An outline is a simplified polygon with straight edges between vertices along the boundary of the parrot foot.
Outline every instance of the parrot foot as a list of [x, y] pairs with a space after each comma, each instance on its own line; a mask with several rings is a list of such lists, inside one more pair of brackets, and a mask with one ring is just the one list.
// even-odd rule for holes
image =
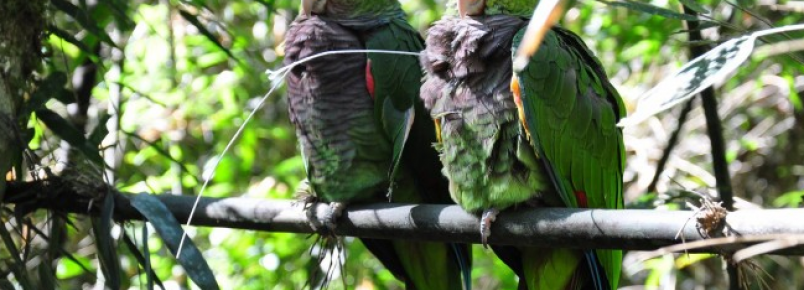
[[296, 200], [293, 204], [301, 203], [307, 219], [308, 224], [314, 231], [318, 232], [323, 226], [321, 222], [317, 218], [316, 210], [317, 206], [316, 206], [319, 201], [318, 197], [315, 196], [309, 183], [307, 179], [303, 179], [299, 184], [295, 192]]
[[487, 245], [487, 239], [491, 234], [491, 230], [490, 228], [492, 223], [496, 220], [496, 216], [500, 213], [496, 208], [489, 208], [484, 211], [481, 218], [480, 229], [482, 244], [484, 248], [488, 248]]
[[392, 198], [394, 189], [396, 187], [396, 183], [393, 181], [391, 181], [390, 186], [389, 184], [388, 190], [386, 194], [386, 196], [388, 200], [388, 202], [392, 202]]
[[299, 197], [299, 201], [303, 203], [303, 210], [304, 210], [308, 225], [316, 232], [320, 232], [320, 230], [325, 226], [317, 218], [317, 210], [318, 198], [314, 196], [311, 195], [307, 196]]
[[343, 211], [346, 207], [346, 203], [336, 202], [329, 203], [326, 211], [321, 219], [319, 219], [318, 210], [320, 209], [317, 205], [319, 202], [317, 197], [313, 196], [309, 196], [299, 200], [304, 204], [304, 209], [308, 224], [314, 231], [322, 235], [334, 236], [334, 231], [337, 226], [337, 219], [342, 215]]
[[331, 233], [334, 233], [334, 231], [337, 226], [336, 222], [338, 218], [342, 215], [345, 208], [346, 208], [347, 204], [343, 202], [333, 202], [329, 204], [329, 212], [327, 212], [323, 220], [326, 226]]

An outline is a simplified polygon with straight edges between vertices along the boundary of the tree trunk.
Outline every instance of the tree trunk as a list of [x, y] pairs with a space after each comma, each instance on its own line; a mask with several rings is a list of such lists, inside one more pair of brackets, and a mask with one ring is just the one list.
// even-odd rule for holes
[[[18, 116], [18, 110], [23, 101], [23, 96], [30, 93], [32, 72], [38, 67], [41, 61], [41, 41], [46, 21], [44, 16], [46, 0], [5, 0], [0, 3], [0, 171], [3, 175], [0, 181], [0, 197], [5, 192], [7, 175], [14, 163], [21, 158], [21, 142], [19, 124], [27, 119], [27, 116]], [[16, 172], [18, 179], [20, 173]]]

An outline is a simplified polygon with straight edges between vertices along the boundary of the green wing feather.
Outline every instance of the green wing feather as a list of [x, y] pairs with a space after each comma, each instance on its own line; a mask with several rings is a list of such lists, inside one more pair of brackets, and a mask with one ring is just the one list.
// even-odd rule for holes
[[[541, 47], [532, 58], [528, 66], [517, 76], [520, 83], [524, 118], [531, 137], [531, 144], [538, 155], [544, 157], [548, 173], [558, 189], [562, 201], [569, 207], [578, 207], [575, 191], [582, 191], [586, 193], [588, 207], [618, 209], [623, 208], [622, 188], [622, 176], [624, 164], [624, 149], [621, 132], [615, 125], [624, 116], [625, 110], [619, 95], [609, 82], [599, 62], [577, 36], [567, 30], [557, 27], [547, 34]], [[622, 254], [620, 250], [596, 250], [597, 257], [607, 276], [612, 288], [616, 289], [620, 275]], [[515, 37], [513, 47], [518, 47], [524, 28]]]
[[572, 287], [573, 283], [573, 277], [580, 265], [583, 258], [579, 251], [567, 249], [554, 249], [532, 248], [522, 248], [522, 257], [529, 257], [523, 260], [523, 271], [528, 274], [526, 284], [528, 289], [572, 289], [578, 287]]
[[[415, 118], [414, 102], [418, 97], [422, 74], [417, 57], [378, 53], [369, 53], [368, 57], [371, 62], [371, 72], [374, 79], [375, 111], [375, 117], [379, 120], [388, 136], [386, 136], [393, 144], [393, 160], [389, 175], [393, 181], [397, 176], [403, 151]], [[418, 35], [403, 19], [391, 18], [389, 25], [384, 26], [373, 32], [366, 42], [367, 49], [398, 51], [412, 51], [417, 52], [423, 50], [423, 41]]]
[[[439, 187], [427, 187], [427, 182], [406, 174], [401, 170], [403, 152], [409, 152], [406, 146], [420, 151], [422, 144], [410, 144], [409, 141], [421, 142], [428, 151], [435, 137], [432, 126], [426, 113], [417, 118], [416, 109], [424, 110], [419, 97], [419, 90], [423, 74], [417, 57], [378, 53], [368, 53], [371, 64], [371, 73], [374, 80], [375, 115], [393, 145], [393, 161], [389, 176], [393, 182], [390, 189], [394, 192], [393, 202], [417, 203], [432, 201], [419, 189], [438, 190]], [[468, 250], [465, 245], [425, 242], [393, 241], [393, 247], [399, 255], [399, 260], [408, 276], [410, 289], [456, 289], [469, 288], [468, 280], [461, 280], [462, 274], [468, 279], [470, 259]], [[366, 49], [417, 52], [424, 49], [423, 41], [416, 31], [401, 18], [391, 18], [389, 24], [373, 30], [366, 40]], [[431, 165], [417, 168], [408, 164], [407, 171], [432, 170], [432, 178], [442, 178], [439, 173], [440, 166], [437, 156], [433, 151]], [[427, 141], [416, 138], [423, 133], [433, 140]], [[439, 194], [446, 195], [446, 181], [440, 187], [444, 192]], [[427, 132], [416, 132], [421, 128], [428, 128]], [[411, 158], [425, 158], [422, 154]], [[400, 187], [394, 191], [394, 182]]]

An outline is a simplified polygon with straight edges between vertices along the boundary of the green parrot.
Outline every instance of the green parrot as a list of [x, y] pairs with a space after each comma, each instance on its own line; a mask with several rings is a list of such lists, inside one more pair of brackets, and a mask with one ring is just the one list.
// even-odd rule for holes
[[[301, 189], [318, 201], [331, 203], [323, 223], [325, 229], [334, 229], [336, 220], [347, 203], [393, 202], [406, 203], [451, 203], [448, 192], [448, 181], [440, 173], [442, 165], [432, 145], [435, 141], [435, 133], [429, 116], [418, 96], [423, 72], [415, 55], [395, 55], [379, 53], [350, 53], [324, 56], [296, 65], [287, 77], [289, 114], [299, 141], [307, 175], [307, 185]], [[289, 65], [316, 54], [341, 50], [367, 49], [418, 52], [423, 49], [423, 40], [407, 21], [398, 1], [380, 0], [302, 0], [302, 13], [294, 20], [286, 35], [284, 64]], [[361, 242], [409, 289], [470, 289], [470, 255], [468, 244], [398, 241], [363, 238]], [[307, 210], [312, 225], [319, 228], [322, 223], [315, 220], [312, 208]]]
[[[484, 245], [490, 234], [490, 226], [499, 210], [519, 205], [559, 207], [623, 209], [622, 178], [624, 163], [624, 148], [621, 131], [615, 125], [626, 113], [620, 97], [609, 81], [599, 62], [576, 34], [556, 26], [546, 34], [543, 44], [520, 73], [513, 73], [512, 53], [518, 46], [537, 0], [459, 0], [450, 4], [452, 13], [429, 28], [425, 51], [419, 56], [427, 75], [420, 94], [435, 123], [443, 174], [448, 177], [451, 198], [469, 212], [482, 212], [480, 230]], [[520, 289], [617, 289], [623, 254], [618, 250], [580, 250], [493, 246], [495, 253], [520, 276]]]

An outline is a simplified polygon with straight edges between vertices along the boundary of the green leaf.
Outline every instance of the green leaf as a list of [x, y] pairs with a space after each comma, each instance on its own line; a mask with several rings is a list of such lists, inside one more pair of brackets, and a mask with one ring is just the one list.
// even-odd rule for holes
[[220, 43], [217, 39], [215, 35], [211, 32], [198, 20], [197, 16], [179, 8], [179, 12], [182, 17], [189, 22], [199, 30], [207, 39], [211, 41], [231, 58], [239, 61], [231, 52], [231, 51]]
[[57, 27], [52, 25], [48, 25], [47, 30], [52, 34], [74, 45], [80, 49], [80, 50], [88, 55], [92, 56], [97, 57], [97, 55], [94, 50], [93, 50], [83, 42], [74, 37], [73, 35]]
[[790, 90], [789, 98], [790, 102], [794, 105], [795, 110], [800, 111], [804, 108], [804, 102], [802, 102], [802, 98], [796, 90]]
[[[28, 145], [32, 139], [35, 134], [35, 128], [24, 128], [20, 133], [21, 145], [25, 146], [24, 150], [28, 150]], [[21, 175], [24, 172], [23, 163], [25, 153], [21, 154], [13, 154], [11, 157], [11, 162], [13, 169]], [[3, 200], [4, 196], [4, 192], [0, 191], [0, 200]], [[12, 149], [12, 152], [20, 152], [20, 148]]]
[[707, 14], [711, 12], [703, 6], [704, 5], [699, 4], [697, 0], [679, 0], [682, 4], [699, 14]]
[[26, 270], [25, 264], [22, 260], [16, 245], [13, 240], [10, 233], [5, 226], [0, 226], [0, 237], [3, 241], [3, 243], [8, 253], [7, 255], [11, 256], [11, 261], [7, 261], [7, 268], [13, 273], [15, 278], [23, 290], [24, 289], [35, 289], [31, 283], [30, 279]]
[[66, 89], [61, 89], [56, 92], [52, 97], [63, 104], [71, 104], [76, 102], [76, 99], [74, 94], [70, 91]]
[[786, 193], [780, 196], [773, 200], [773, 205], [776, 207], [797, 207], [804, 202], [804, 189], [799, 191], [794, 191]]
[[[151, 223], [163, 240], [171, 253], [176, 254], [184, 232], [179, 223], [162, 201], [149, 194], [138, 194], [133, 197], [131, 201], [133, 206]], [[219, 286], [209, 266], [199, 250], [189, 238], [185, 240], [181, 254], [178, 259], [179, 263], [183, 266], [188, 275], [199, 288], [204, 289], [219, 289]]]
[[695, 16], [677, 12], [672, 10], [643, 3], [625, 0], [621, 0], [619, 1], [601, 1], [608, 5], [616, 7], [622, 7], [627, 9], [641, 12], [653, 15], [661, 16], [666, 18], [670, 18], [674, 19], [692, 21], [703, 21]]
[[[67, 233], [67, 229], [66, 225], [67, 223], [65, 215], [57, 214], [53, 216], [53, 217], [50, 223], [50, 234], [46, 236], [48, 241], [48, 255], [50, 259], [54, 259], [57, 257], [61, 256], [63, 251], [64, 251]], [[52, 260], [49, 260], [44, 263], [52, 263]]]
[[91, 161], [96, 164], [103, 165], [104, 161], [100, 155], [97, 146], [93, 146], [84, 136], [82, 133], [69, 122], [56, 113], [48, 109], [39, 109], [35, 111], [37, 116], [52, 132], [77, 149]]
[[623, 127], [637, 124], [656, 114], [683, 102], [714, 84], [727, 78], [746, 61], [752, 52], [757, 38], [772, 34], [795, 30], [804, 30], [804, 24], [797, 24], [760, 31], [728, 40], [702, 55], [686, 64], [674, 74], [666, 78], [653, 88], [640, 97], [636, 110], [628, 117], [621, 120], [618, 126]]
[[74, 257], [69, 259], [60, 259], [58, 264], [56, 273], [58, 279], [67, 279], [75, 277], [88, 273], [90, 273], [89, 268], [92, 262], [88, 259], [83, 257]]
[[129, 31], [135, 26], [135, 22], [128, 16], [127, 9], [131, 9], [128, 5], [128, 1], [118, 0], [102, 0], [98, 2], [104, 4], [109, 8], [112, 13], [117, 24], [117, 28], [123, 31]]
[[95, 238], [97, 253], [105, 280], [105, 285], [111, 289], [120, 289], [121, 281], [121, 268], [116, 245], [111, 233], [113, 222], [114, 196], [110, 194], [106, 194], [103, 199], [100, 216], [92, 218], [92, 228]]
[[144, 226], [143, 229], [142, 241], [143, 247], [143, 251], [139, 250], [134, 242], [127, 233], [123, 233], [123, 239], [124, 243], [127, 247], [134, 257], [143, 268], [147, 274], [146, 279], [147, 283], [146, 284], [148, 289], [153, 289], [153, 284], [154, 280], [162, 289], [166, 289], [162, 282], [158, 277], [151, 267], [150, 258], [150, 252], [148, 249], [148, 245], [147, 241], [148, 237], [147, 230], [147, 226]]
[[0, 279], [0, 290], [16, 290], [16, 289], [13, 284], [12, 284], [7, 280], [4, 279]]
[[37, 270], [39, 279], [38, 287], [41, 287], [41, 289], [57, 289], [57, 283], [55, 278], [55, 274], [51, 265], [48, 261], [43, 261], [37, 266]]
[[719, 256], [709, 253], [688, 253], [680, 256], [676, 258], [675, 263], [676, 269], [683, 269], [698, 262]]
[[96, 148], [100, 145], [103, 139], [107, 136], [109, 132], [106, 125], [111, 116], [110, 114], [104, 113], [100, 116], [98, 123], [91, 133], [87, 141]]
[[205, 10], [210, 11], [214, 10], [206, 3], [209, 1], [201, 0], [187, 0], [185, 3], [192, 5], [192, 6], [197, 8], [200, 10]]
[[[63, 238], [67, 236], [67, 224], [73, 227], [77, 226], [69, 221], [66, 215], [60, 214], [55, 214], [51, 222], [51, 229], [49, 235], [37, 227], [29, 221], [26, 222], [27, 227], [48, 242], [48, 253], [49, 257], [60, 257], [56, 272], [56, 278], [61, 279], [70, 278], [68, 277], [63, 277], [64, 274], [73, 274], [75, 276], [87, 273], [92, 273], [91, 266], [91, 262], [86, 258], [81, 256], [77, 257], [65, 250], [64, 243], [69, 239]], [[79, 273], [70, 273], [74, 270]], [[73, 263], [64, 264], [69, 261]]]
[[50, 3], [59, 10], [70, 16], [74, 19], [85, 29], [94, 35], [98, 37], [101, 41], [105, 42], [111, 46], [116, 47], [117, 46], [103, 29], [97, 26], [95, 21], [91, 19], [88, 13], [84, 10], [75, 5], [70, 2], [63, 0], [51, 0]]
[[[272, 14], [277, 14], [277, 8], [278, 8], [274, 0], [256, 0], [255, 2], [259, 3], [260, 4], [264, 7]], [[431, 1], [433, 0], [429, 0]]]
[[[705, 22], [701, 22], [699, 26], [695, 29], [684, 29], [675, 31], [670, 34], [675, 34], [688, 33], [692, 31], [700, 31], [711, 28], [715, 27], [719, 27], [721, 26], [719, 23], [707, 21], [703, 21]], [[688, 42], [691, 43], [693, 42]]]
[[46, 78], [37, 84], [37, 89], [31, 96], [25, 105], [25, 110], [24, 114], [28, 115], [34, 111], [43, 108], [47, 101], [66, 90], [64, 88], [67, 81], [67, 76], [64, 72], [55, 71], [47, 76]]
[[189, 170], [184, 163], [179, 160], [175, 158], [158, 144], [149, 141], [144, 139], [137, 134], [130, 132], [121, 130], [122, 133], [127, 136], [138, 140], [146, 144], [151, 148], [158, 154], [166, 158], [172, 162], [180, 167], [182, 171], [187, 173], [191, 175], [198, 183], [202, 183], [202, 179], [195, 175], [189, 173], [193, 172]]

